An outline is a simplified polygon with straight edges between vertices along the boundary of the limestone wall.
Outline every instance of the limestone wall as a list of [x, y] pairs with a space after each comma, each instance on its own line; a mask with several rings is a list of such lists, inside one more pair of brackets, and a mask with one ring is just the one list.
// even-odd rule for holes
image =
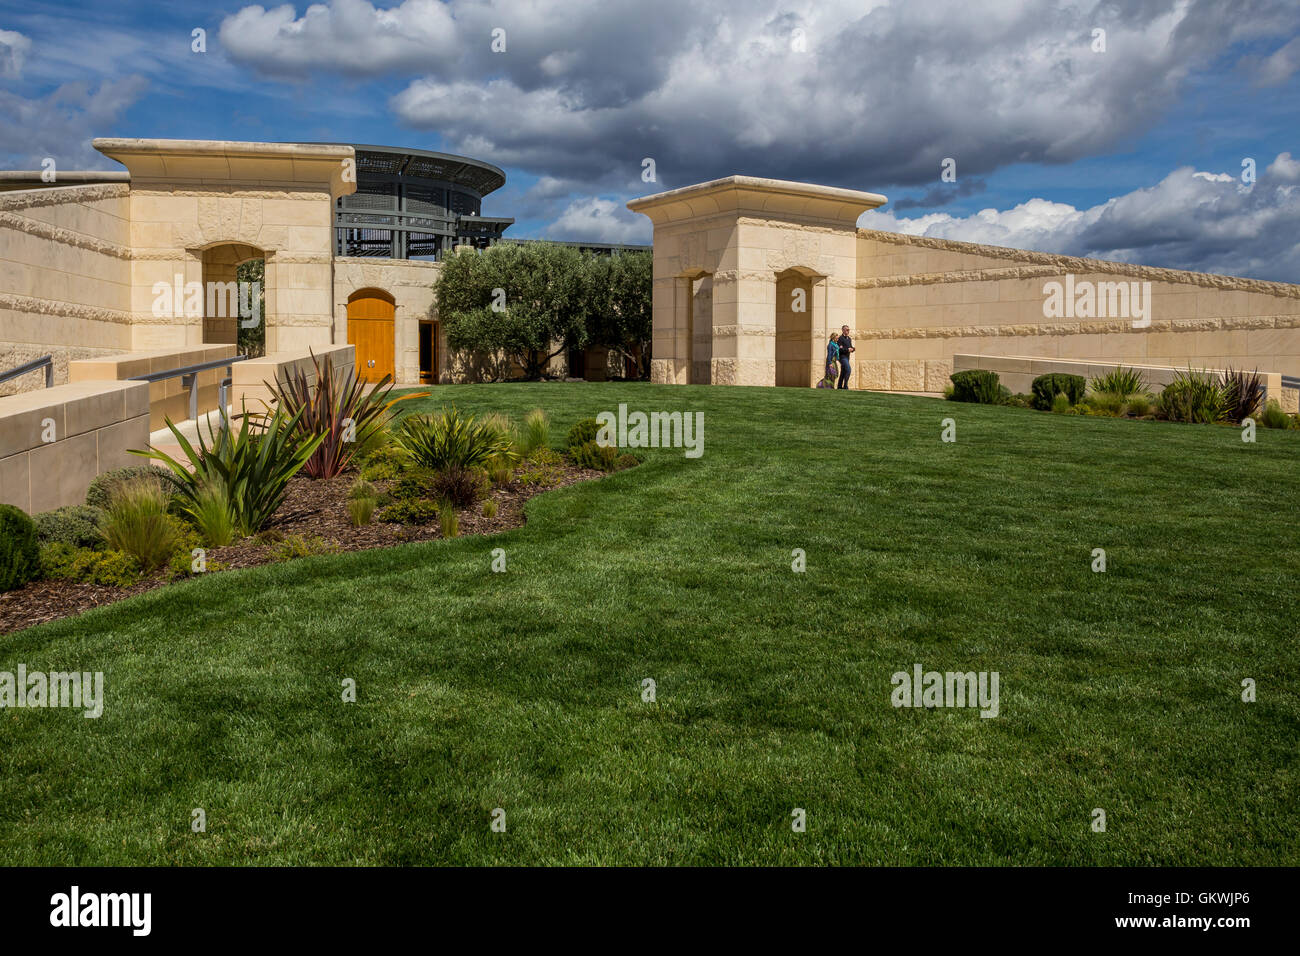
[[[55, 383], [68, 382], [68, 361], [123, 352], [131, 348], [129, 217], [128, 186], [121, 184], [48, 187], [41, 189], [11, 191], [0, 194], [0, 372], [50, 353], [54, 356]], [[42, 371], [0, 385], [0, 396], [44, 387]]]
[[[954, 354], [1010, 355], [1155, 366], [1236, 367], [1300, 376], [1300, 286], [1062, 256], [859, 229], [856, 332], [857, 387], [938, 393], [947, 384]], [[1044, 317], [1044, 283], [1063, 280], [1068, 273], [1078, 282], [1150, 282], [1150, 328], [1134, 328], [1131, 318]]]
[[339, 375], [349, 376], [355, 373], [355, 347], [344, 344], [269, 355], [237, 363], [232, 367], [231, 406], [237, 414], [245, 406], [250, 413], [262, 413], [273, 405], [275, 383], [287, 383], [301, 372], [306, 375], [310, 389], [314, 392], [317, 364], [331, 363]]
[[[414, 385], [420, 382], [419, 355], [419, 321], [436, 318], [433, 287], [441, 272], [441, 263], [415, 260], [376, 259], [360, 257], [339, 257], [334, 260], [333, 299], [334, 327], [333, 334], [335, 343], [347, 343], [347, 301], [353, 293], [366, 288], [379, 289], [391, 295], [395, 302], [395, 376], [398, 384]], [[439, 381], [446, 381], [449, 375], [445, 341], [438, 341]]]
[[129, 449], [146, 449], [149, 437], [149, 387], [146, 383], [97, 381], [62, 385], [0, 398], [0, 500], [33, 514], [81, 502], [94, 476], [113, 469], [143, 464], [146, 460], [129, 453]]
[[[235, 344], [202, 346], [186, 349], [167, 349], [133, 352], [97, 359], [70, 362], [69, 375], [72, 382], [127, 380], [135, 376], [166, 371], [233, 357], [236, 353]], [[181, 376], [147, 383], [149, 392], [150, 432], [166, 427], [166, 418], [179, 423], [189, 418], [189, 393]], [[196, 410], [202, 415], [218, 407], [220, 381], [227, 376], [226, 366], [197, 373], [199, 391]]]

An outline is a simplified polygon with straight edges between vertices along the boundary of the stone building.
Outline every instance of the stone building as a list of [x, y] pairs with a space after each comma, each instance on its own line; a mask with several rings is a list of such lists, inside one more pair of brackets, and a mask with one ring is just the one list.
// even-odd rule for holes
[[[627, 206], [654, 221], [654, 324], [652, 376], [657, 383], [810, 386], [820, 376], [829, 332], [848, 324], [856, 344], [852, 387], [933, 394], [942, 391], [955, 367], [994, 368], [1014, 391], [1026, 391], [1033, 376], [1048, 371], [1090, 371], [1119, 364], [1150, 367], [1149, 381], [1157, 383], [1174, 368], [1246, 367], [1268, 373], [1270, 390], [1288, 410], [1296, 410], [1300, 371], [1300, 285], [1148, 267], [859, 229], [860, 214], [887, 201], [873, 193], [739, 175], [632, 200]], [[1049, 292], [1052, 282], [1071, 294], [1062, 309]]]

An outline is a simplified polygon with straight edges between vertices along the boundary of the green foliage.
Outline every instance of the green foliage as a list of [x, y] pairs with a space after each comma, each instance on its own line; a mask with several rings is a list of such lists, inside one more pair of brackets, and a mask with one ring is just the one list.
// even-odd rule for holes
[[635, 467], [641, 463], [641, 459], [636, 455], [632, 453], [626, 453], [618, 456], [615, 463], [615, 470], [625, 470], [629, 468]]
[[1150, 396], [1145, 393], [1135, 393], [1127, 395], [1127, 404], [1128, 412], [1134, 416], [1141, 418], [1150, 415], [1152, 411], [1153, 402]]
[[619, 456], [618, 448], [611, 446], [603, 446], [594, 441], [590, 441], [569, 450], [568, 454], [575, 466], [609, 472], [616, 469]]
[[[477, 369], [492, 379], [505, 379], [518, 367], [528, 379], [539, 379], [550, 359], [586, 342], [586, 320], [590, 306], [583, 255], [573, 247], [540, 242], [524, 244], [500, 243], [480, 252], [464, 252], [447, 257], [434, 288], [439, 314], [449, 350], [466, 358], [486, 359], [488, 366]], [[493, 306], [501, 301], [495, 290], [501, 290], [505, 301], [495, 311]]]
[[[141, 465], [111, 470], [98, 475], [90, 484], [85, 499], [85, 505], [103, 510], [107, 508], [116, 487], [124, 482], [140, 477], [152, 476], [165, 479], [168, 473], [151, 465]], [[166, 487], [169, 492], [174, 489], [168, 484]]]
[[[165, 579], [170, 582], [197, 576], [193, 566], [194, 558], [191, 548], [184, 548], [173, 555], [165, 571]], [[206, 562], [206, 569], [204, 573], [226, 569], [227, 565], [222, 562], [209, 559]]]
[[1100, 414], [1112, 417], [1123, 417], [1126, 407], [1126, 394], [1106, 391], [1098, 391], [1091, 394], [1088, 399], [1089, 406]]
[[213, 482], [204, 482], [196, 487], [185, 509], [186, 516], [198, 532], [204, 544], [213, 547], [229, 545], [236, 538], [235, 516], [224, 485]]
[[1189, 368], [1187, 372], [1177, 371], [1173, 381], [1164, 388], [1158, 400], [1159, 411], [1166, 418], [1172, 421], [1195, 423], [1214, 423], [1227, 421], [1229, 412], [1229, 397], [1219, 378], [1206, 372], [1196, 372]]
[[139, 564], [131, 555], [115, 550], [96, 551], [88, 548], [78, 548], [64, 542], [56, 542], [43, 547], [40, 553], [40, 569], [42, 578], [115, 587], [127, 588], [139, 583], [143, 575]]
[[17, 507], [0, 503], [0, 592], [12, 590], [25, 584], [36, 577], [40, 570], [40, 555], [36, 527], [32, 519]]
[[318, 536], [306, 536], [299, 534], [289, 534], [273, 546], [268, 556], [271, 562], [281, 562], [318, 555], [333, 554], [341, 551], [341, 546]]
[[400, 501], [410, 501], [434, 498], [433, 490], [434, 482], [437, 472], [430, 468], [416, 467], [408, 470], [390, 487], [389, 492], [392, 499]]
[[635, 362], [638, 377], [648, 378], [652, 327], [652, 273], [653, 257], [650, 252], [626, 252], [608, 256], [591, 254], [586, 261], [587, 313], [585, 345], [604, 346]]
[[357, 498], [348, 498], [347, 508], [351, 524], [355, 527], [359, 527], [370, 524], [377, 504], [377, 498]]
[[265, 356], [265, 327], [266, 329], [264, 259], [258, 258], [239, 264], [236, 268], [236, 281], [250, 283], [257, 282], [259, 291], [258, 296], [257, 313], [260, 318], [256, 324], [246, 327], [242, 321], [238, 324], [237, 335], [237, 344], [238, 354], [254, 358]]
[[1082, 400], [1086, 390], [1086, 380], [1081, 376], [1062, 373], [1051, 373], [1036, 377], [1030, 385], [1034, 401], [1034, 407], [1040, 410], [1051, 410], [1057, 394], [1064, 394], [1071, 405], [1076, 405]]
[[1030, 409], [1034, 408], [1034, 400], [1032, 394], [1024, 393], [1017, 393], [1009, 396], [1001, 403], [1009, 406]]
[[336, 477], [351, 462], [358, 449], [375, 441], [385, 432], [395, 404], [409, 399], [427, 397], [428, 393], [413, 393], [390, 400], [389, 395], [393, 388], [391, 376], [386, 375], [367, 390], [366, 383], [351, 371], [343, 372], [328, 359], [323, 362], [313, 355], [314, 382], [301, 367], [285, 382], [276, 382], [276, 402], [286, 415], [297, 422], [295, 431], [300, 440], [320, 436], [322, 440], [302, 468], [304, 474], [313, 479]]
[[390, 436], [385, 442], [372, 450], [365, 458], [360, 469], [360, 476], [369, 481], [378, 481], [391, 480], [399, 477], [410, 462], [409, 456], [403, 448], [391, 440]]
[[1090, 384], [1093, 393], [1110, 393], [1124, 397], [1137, 393], [1144, 393], [1147, 387], [1145, 380], [1141, 372], [1133, 368], [1127, 368], [1121, 365], [1103, 375], [1093, 378]]
[[103, 541], [100, 529], [104, 518], [103, 509], [86, 505], [71, 505], [33, 516], [39, 542], [41, 545], [62, 542], [76, 547], [95, 548], [102, 546]]
[[454, 502], [447, 498], [443, 498], [438, 504], [438, 516], [441, 533], [443, 537], [452, 538], [459, 536], [459, 517]]
[[586, 418], [575, 423], [568, 432], [566, 443], [566, 448], [575, 448], [595, 440], [601, 427], [599, 422], [594, 418]]
[[168, 511], [170, 500], [160, 481], [152, 477], [141, 476], [118, 485], [105, 511], [103, 537], [109, 549], [128, 553], [146, 574], [164, 566], [184, 543], [184, 529]]
[[482, 468], [462, 468], [458, 466], [451, 466], [434, 474], [431, 498], [450, 501], [456, 507], [470, 507], [486, 496], [489, 484], [488, 476]]
[[350, 487], [348, 493], [348, 499], [378, 499], [379, 492], [376, 486], [367, 480], [359, 478]]
[[1070, 402], [1068, 396], [1063, 393], [1059, 393], [1053, 398], [1050, 410], [1054, 413], [1059, 414], [1064, 414], [1069, 412], [1072, 407]]
[[533, 409], [525, 416], [523, 432], [519, 439], [518, 450], [521, 455], [526, 457], [541, 449], [548, 447], [550, 438], [550, 422], [545, 412], [541, 409]]
[[422, 499], [397, 500], [379, 512], [377, 518], [380, 522], [413, 525], [425, 525], [430, 523], [438, 517], [438, 506], [432, 502]]
[[241, 536], [252, 535], [266, 525], [285, 498], [289, 481], [304, 465], [324, 439], [324, 435], [302, 436], [297, 431], [302, 408], [294, 415], [287, 415], [279, 407], [267, 416], [250, 416], [245, 408], [237, 418], [240, 428], [219, 428], [210, 448], [201, 428], [197, 451], [168, 418], [167, 425], [194, 467], [192, 472], [178, 461], [155, 449], [132, 452], [163, 461], [172, 471], [179, 487], [178, 507], [193, 519], [206, 488], [214, 486], [222, 488], [230, 505], [234, 527]]
[[482, 513], [484, 517], [490, 520], [496, 518], [498, 511], [498, 503], [492, 499], [488, 499], [483, 502], [482, 509]]
[[476, 421], [473, 417], [464, 415], [454, 407], [444, 407], [440, 415], [411, 415], [403, 420], [395, 438], [416, 465], [435, 470], [442, 470], [450, 466], [469, 467], [484, 464], [496, 456], [512, 460], [515, 456], [510, 439], [497, 423], [490, 421]]
[[1226, 420], [1237, 424], [1247, 417], [1253, 417], [1264, 403], [1266, 387], [1257, 370], [1248, 373], [1243, 370], [1235, 370], [1230, 367], [1221, 372], [1220, 381], [1224, 392]]
[[1264, 427], [1272, 429], [1286, 429], [1290, 427], [1292, 421], [1282, 409], [1276, 399], [1269, 399], [1264, 409], [1260, 415], [1259, 422]]
[[549, 449], [539, 449], [523, 462], [515, 474], [515, 479], [525, 486], [534, 487], [549, 487], [562, 481], [566, 473], [563, 468], [565, 457]]
[[954, 387], [952, 401], [986, 404], [1001, 404], [1003, 400], [1003, 388], [1000, 384], [998, 373], [987, 370], [976, 369], [957, 372], [949, 375]]

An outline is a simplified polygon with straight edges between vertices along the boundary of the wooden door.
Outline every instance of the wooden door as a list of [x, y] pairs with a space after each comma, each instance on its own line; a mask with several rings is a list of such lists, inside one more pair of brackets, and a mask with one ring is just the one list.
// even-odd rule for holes
[[356, 347], [356, 368], [358, 376], [363, 381], [374, 382], [394, 373], [395, 348], [394, 343], [395, 309], [393, 301], [382, 293], [364, 291], [356, 294], [349, 300], [347, 308], [348, 343]]

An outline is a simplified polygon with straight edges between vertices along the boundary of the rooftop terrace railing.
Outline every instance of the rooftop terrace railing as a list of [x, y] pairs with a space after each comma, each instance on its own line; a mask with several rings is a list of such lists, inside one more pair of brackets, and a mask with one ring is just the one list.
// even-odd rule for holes
[[25, 374], [44, 368], [45, 372], [45, 388], [53, 387], [54, 370], [53, 366], [52, 355], [47, 355], [0, 374], [0, 384], [4, 383]]

